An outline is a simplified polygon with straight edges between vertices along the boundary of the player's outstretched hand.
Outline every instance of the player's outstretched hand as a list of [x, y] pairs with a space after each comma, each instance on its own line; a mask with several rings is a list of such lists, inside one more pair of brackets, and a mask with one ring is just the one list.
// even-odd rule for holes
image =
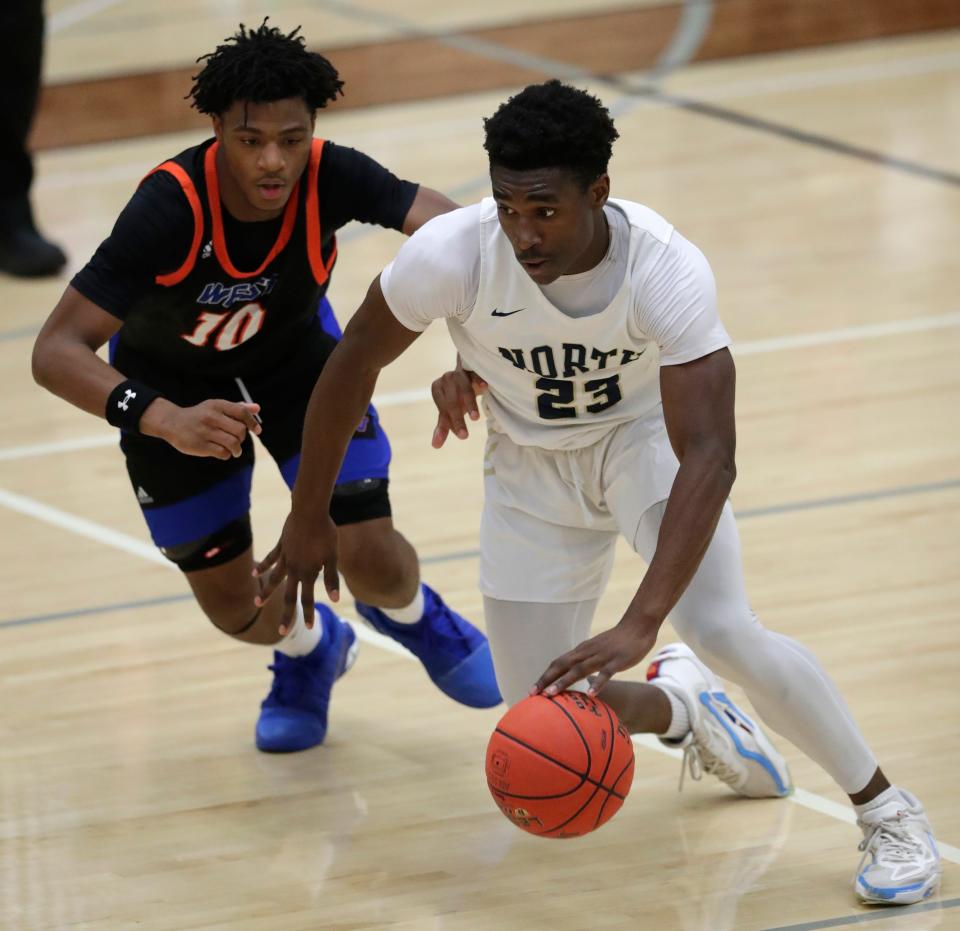
[[[223, 399], [209, 399], [191, 407], [181, 407], [169, 404], [163, 409], [153, 434], [165, 440], [180, 452], [189, 455], [227, 460], [241, 455], [242, 445], [249, 433], [258, 434], [262, 431], [256, 416], [260, 405], [253, 403], [228, 401]], [[158, 402], [154, 402], [144, 414], [145, 418], [151, 415]], [[141, 419], [141, 430], [145, 425]]]
[[260, 593], [254, 601], [258, 607], [262, 606], [285, 579], [279, 631], [284, 636], [293, 623], [299, 590], [306, 626], [311, 629], [315, 621], [315, 604], [314, 587], [318, 575], [323, 572], [325, 588], [332, 602], [339, 601], [339, 579], [337, 567], [337, 531], [333, 522], [327, 515], [321, 520], [302, 521], [294, 512], [286, 520], [279, 542], [264, 559], [254, 564], [253, 575], [261, 581]]
[[465, 416], [475, 421], [479, 419], [477, 397], [487, 390], [488, 385], [480, 376], [459, 366], [455, 369], [447, 372], [432, 382], [432, 396], [438, 411], [438, 420], [432, 437], [432, 446], [438, 449], [442, 447], [451, 431], [460, 439], [466, 439], [468, 435]]
[[636, 665], [650, 652], [656, 640], [657, 628], [624, 620], [615, 627], [583, 642], [567, 653], [554, 660], [532, 688], [530, 694], [542, 693], [552, 697], [581, 680], [597, 674], [590, 682], [589, 695], [597, 695], [615, 674]]

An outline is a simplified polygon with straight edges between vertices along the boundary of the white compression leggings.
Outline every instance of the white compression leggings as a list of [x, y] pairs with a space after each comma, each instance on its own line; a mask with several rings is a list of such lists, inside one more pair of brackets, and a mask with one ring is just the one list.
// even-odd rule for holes
[[[840, 693], [810, 650], [790, 638], [764, 628], [749, 606], [744, 585], [739, 539], [731, 507], [726, 505], [711, 543], [696, 574], [670, 616], [674, 629], [699, 657], [719, 675], [742, 686], [762, 720], [822, 766], [848, 795], [864, 789], [878, 765]], [[501, 692], [510, 705], [523, 698], [552, 660], [588, 638], [597, 600], [560, 604], [505, 601], [484, 596], [486, 624]], [[665, 501], [643, 513], [633, 548], [649, 563], [655, 549]]]

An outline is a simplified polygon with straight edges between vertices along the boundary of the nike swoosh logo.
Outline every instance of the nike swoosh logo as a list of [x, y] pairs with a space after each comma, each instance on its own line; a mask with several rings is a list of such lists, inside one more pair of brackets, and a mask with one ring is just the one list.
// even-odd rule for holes
[[525, 308], [521, 308], [508, 312], [502, 312], [497, 309], [493, 310], [491, 315], [495, 317], [507, 317], [525, 310]]

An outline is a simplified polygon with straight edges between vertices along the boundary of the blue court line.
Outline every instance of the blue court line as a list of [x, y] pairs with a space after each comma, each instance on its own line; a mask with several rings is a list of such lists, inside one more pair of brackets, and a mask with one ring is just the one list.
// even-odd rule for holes
[[907, 906], [887, 907], [879, 906], [876, 910], [866, 911], [856, 915], [820, 920], [765, 929], [765, 931], [817, 931], [823, 929], [895, 919], [900, 919], [916, 913], [957, 908], [960, 904], [959, 898]]
[[[736, 512], [737, 520], [748, 520], [753, 518], [822, 509], [866, 502], [935, 492], [960, 488], [960, 478], [938, 482], [894, 487], [890, 489], [817, 499], [749, 509]], [[194, 598], [190, 592], [147, 599], [114, 603], [100, 606], [46, 614], [28, 616], [0, 621], [0, 629], [16, 627], [86, 616], [185, 601]], [[480, 555], [479, 549], [468, 549], [430, 556], [421, 557], [420, 562], [425, 566], [476, 558]]]
[[[98, 606], [24, 617], [0, 621], [0, 629], [25, 626], [100, 614], [106, 614], [146, 607], [151, 607], [188, 601], [192, 601], [194, 596], [191, 592], [137, 600], [118, 602]], [[479, 550], [457, 551], [446, 554], [430, 557], [423, 557], [420, 561], [422, 565], [427, 565], [479, 557]]]
[[735, 509], [735, 515], [738, 520], [834, 507], [860, 503], [935, 492], [960, 488], [960, 479], [951, 479], [938, 482], [900, 486], [882, 490], [816, 499], [805, 501], [789, 502], [777, 505], [739, 510]]
[[79, 617], [112, 613], [127, 610], [193, 600], [193, 593], [183, 593], [176, 595], [170, 595], [132, 601], [119, 602], [99, 606], [25, 617], [0, 622], [0, 629], [31, 625]]
[[38, 334], [40, 329], [39, 324], [26, 327], [18, 328], [4, 331], [0, 331], [0, 341], [10, 341], [32, 337]]

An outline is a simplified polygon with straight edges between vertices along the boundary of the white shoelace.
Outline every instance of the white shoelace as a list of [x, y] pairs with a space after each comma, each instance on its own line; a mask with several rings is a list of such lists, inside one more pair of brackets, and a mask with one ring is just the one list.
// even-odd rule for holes
[[733, 786], [739, 776], [736, 770], [695, 742], [692, 742], [683, 748], [683, 757], [678, 791], [682, 791], [685, 774], [689, 770], [690, 777], [695, 781], [701, 780], [704, 773], [715, 775], [722, 781]]
[[918, 854], [923, 855], [924, 851], [923, 845], [910, 833], [908, 828], [902, 823], [903, 813], [899, 812], [895, 819], [886, 819], [871, 827], [857, 848], [864, 853], [857, 868], [858, 875], [862, 870], [863, 866], [869, 856], [874, 855], [875, 861], [878, 865], [898, 864], [914, 861]]

